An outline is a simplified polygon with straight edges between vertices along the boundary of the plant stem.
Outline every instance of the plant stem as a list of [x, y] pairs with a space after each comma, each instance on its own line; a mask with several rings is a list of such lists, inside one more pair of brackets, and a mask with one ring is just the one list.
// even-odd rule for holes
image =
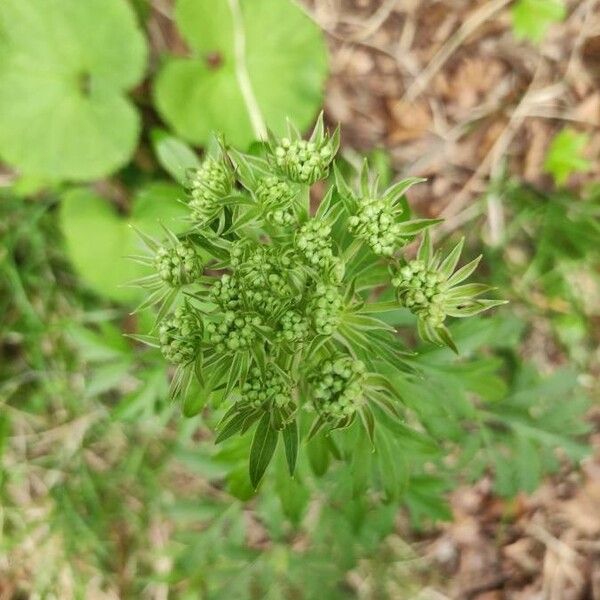
[[260, 140], [266, 140], [267, 136], [267, 129], [251, 83], [245, 59], [245, 47], [246, 43], [244, 25], [239, 0], [229, 0], [229, 4], [232, 15], [234, 44], [235, 66], [237, 81], [248, 112], [251, 124], [256, 138]]

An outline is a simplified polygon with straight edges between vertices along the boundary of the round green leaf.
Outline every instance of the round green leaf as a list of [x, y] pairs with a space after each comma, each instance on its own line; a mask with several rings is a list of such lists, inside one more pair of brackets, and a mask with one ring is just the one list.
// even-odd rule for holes
[[125, 0], [3, 0], [0, 4], [0, 154], [9, 163], [26, 173], [52, 180], [84, 180], [102, 177], [127, 163], [135, 148], [140, 128], [138, 113], [123, 92], [135, 85], [143, 75], [146, 59], [145, 39], [137, 26], [134, 13]]
[[124, 219], [108, 201], [87, 188], [74, 189], [65, 194], [60, 205], [60, 220], [70, 258], [80, 276], [96, 292], [118, 302], [131, 303], [139, 302], [146, 292], [139, 287], [126, 287], [130, 281], [151, 273], [146, 267], [125, 257], [149, 253], [130, 224], [159, 240], [165, 236], [161, 224], [175, 232], [183, 231], [186, 227], [184, 217], [187, 213], [186, 208], [178, 200], [181, 196], [181, 187], [167, 183], [153, 183], [140, 191], [134, 199], [131, 214]]
[[[302, 130], [309, 125], [322, 102], [323, 87], [327, 72], [327, 58], [325, 44], [321, 32], [296, 4], [288, 0], [178, 0], [174, 18], [192, 50], [190, 58], [170, 58], [157, 77], [154, 91], [157, 107], [165, 119], [180, 136], [194, 143], [204, 144], [213, 130], [220, 130], [232, 144], [246, 146], [255, 139], [247, 109], [238, 82], [238, 70], [247, 70], [253, 92], [266, 124], [277, 134], [284, 134], [287, 117]], [[236, 37], [245, 40], [243, 59], [236, 55], [234, 43]], [[242, 19], [235, 19], [230, 7], [239, 1]]]

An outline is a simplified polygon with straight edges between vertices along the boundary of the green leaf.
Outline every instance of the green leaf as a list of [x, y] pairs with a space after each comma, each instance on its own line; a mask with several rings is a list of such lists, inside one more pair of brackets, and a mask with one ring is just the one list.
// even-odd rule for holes
[[0, 5], [0, 153], [6, 161], [26, 173], [53, 181], [65, 179], [77, 181], [100, 178], [113, 172], [128, 162], [136, 146], [140, 128], [139, 115], [124, 93], [139, 82], [144, 72], [147, 51], [144, 38], [136, 23], [135, 15], [125, 0], [4, 0]]
[[252, 486], [256, 489], [272, 457], [276, 447], [278, 438], [278, 431], [274, 430], [271, 426], [269, 413], [265, 413], [259, 422], [255, 431], [250, 452], [249, 473]]
[[325, 435], [321, 432], [320, 434], [316, 435], [311, 439], [306, 446], [310, 465], [313, 472], [317, 477], [320, 477], [326, 473], [328, 469], [330, 461], [329, 448]]
[[234, 414], [231, 418], [219, 433], [215, 441], [216, 445], [239, 432], [250, 415], [252, 411], [248, 410], [244, 410]]
[[192, 58], [169, 58], [156, 79], [154, 90], [157, 107], [165, 119], [181, 137], [193, 143], [204, 144], [213, 130], [221, 130], [228, 142], [246, 148], [256, 137], [239, 81], [249, 81], [250, 94], [254, 96], [263, 121], [278, 135], [284, 135], [286, 128], [286, 118], [290, 117], [300, 129], [306, 129], [322, 102], [323, 85], [327, 72], [326, 50], [322, 34], [301, 9], [289, 0], [179, 0], [176, 5], [175, 19], [183, 36], [192, 49]]
[[151, 272], [148, 268], [133, 261], [128, 256], [147, 253], [141, 240], [131, 225], [146, 233], [159, 238], [163, 236], [161, 223], [174, 232], [182, 231], [186, 225], [182, 218], [187, 214], [186, 208], [177, 201], [180, 195], [178, 186], [165, 183], [153, 183], [140, 190], [133, 200], [130, 214], [125, 218], [120, 216], [109, 202], [87, 188], [72, 189], [63, 195], [60, 207], [60, 221], [69, 256], [81, 278], [97, 293], [115, 301], [133, 305], [148, 294], [146, 290], [127, 286], [130, 282]]
[[156, 129], [151, 132], [151, 138], [154, 150], [158, 160], [161, 165], [176, 181], [182, 185], [188, 184], [188, 171], [193, 168], [198, 168], [201, 163], [194, 151], [184, 142], [162, 130]]
[[590, 161], [584, 158], [582, 154], [589, 140], [589, 136], [583, 133], [579, 134], [573, 130], [566, 128], [556, 135], [551, 142], [544, 164], [544, 170], [553, 176], [555, 182], [558, 186], [566, 183], [569, 178], [573, 173], [586, 171], [590, 169], [592, 165]]
[[566, 15], [566, 7], [563, 0], [519, 0], [514, 5], [512, 9], [513, 28], [516, 36], [519, 38], [526, 38], [536, 43], [541, 42], [548, 29], [553, 23], [562, 21]]
[[359, 415], [365, 430], [367, 432], [370, 443], [372, 448], [376, 447], [375, 446], [375, 423], [373, 413], [369, 407], [366, 405], [359, 408]]
[[294, 474], [297, 459], [298, 449], [298, 428], [295, 420], [286, 425], [282, 431], [286, 458], [290, 475]]

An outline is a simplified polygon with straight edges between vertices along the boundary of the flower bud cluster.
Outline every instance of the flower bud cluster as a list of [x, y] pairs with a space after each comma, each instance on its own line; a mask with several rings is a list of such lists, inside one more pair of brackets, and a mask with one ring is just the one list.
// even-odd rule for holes
[[368, 199], [360, 201], [357, 213], [348, 218], [349, 229], [352, 233], [366, 242], [375, 254], [382, 256], [392, 256], [396, 248], [400, 235], [400, 225], [395, 222], [393, 208], [390, 203], [382, 199]]
[[224, 163], [209, 157], [205, 159], [201, 166], [193, 172], [190, 178], [190, 186], [191, 198], [189, 205], [193, 220], [199, 224], [204, 224], [211, 220], [220, 209], [220, 201], [231, 193], [233, 185], [233, 179], [231, 173]]
[[328, 224], [316, 219], [310, 219], [303, 225], [297, 233], [295, 240], [295, 247], [297, 250], [310, 266], [324, 270], [329, 267], [333, 258], [333, 254], [331, 238], [331, 228]]
[[217, 352], [234, 352], [248, 350], [257, 337], [256, 327], [261, 325], [262, 321], [259, 316], [239, 314], [233, 311], [228, 311], [224, 313], [222, 322], [218, 323], [211, 322], [206, 324], [205, 328], [208, 335], [208, 342], [214, 346]]
[[260, 180], [255, 192], [258, 201], [263, 208], [265, 218], [270, 224], [280, 226], [289, 226], [296, 222], [296, 217], [292, 205], [295, 194], [293, 189], [288, 182], [276, 176], [267, 176]]
[[224, 274], [221, 278], [216, 280], [212, 285], [209, 291], [209, 300], [218, 305], [223, 311], [234, 310], [240, 307], [241, 303], [241, 292], [239, 283], [236, 277], [229, 274]]
[[338, 422], [352, 417], [363, 401], [363, 387], [365, 372], [365, 365], [360, 361], [347, 357], [343, 357], [333, 360], [327, 360], [321, 363], [310, 380], [312, 387], [312, 400], [315, 410], [328, 421]]
[[240, 280], [244, 298], [249, 307], [265, 315], [272, 316], [279, 311], [283, 304], [291, 299], [295, 294], [286, 276], [286, 272], [291, 266], [291, 260], [287, 254], [276, 255], [272, 248], [264, 245], [258, 245], [247, 250], [244, 261], [240, 262], [236, 271], [236, 275]]
[[318, 335], [332, 335], [339, 324], [343, 307], [343, 299], [337, 287], [319, 282], [316, 286], [308, 307], [308, 312], [311, 318], [314, 329]]
[[163, 246], [158, 249], [155, 258], [155, 267], [160, 279], [172, 287], [177, 287], [193, 282], [202, 275], [203, 266], [197, 253], [193, 245], [186, 242], [181, 242], [171, 246]]
[[429, 268], [423, 261], [413, 260], [399, 270], [392, 280], [392, 285], [396, 288], [399, 302], [424, 321], [434, 328], [441, 327], [446, 317], [444, 309], [446, 285], [444, 285], [445, 279], [443, 274]]
[[287, 138], [283, 138], [274, 150], [274, 163], [291, 181], [311, 185], [317, 181], [327, 177], [329, 170], [329, 165], [333, 158], [334, 153], [330, 144], [326, 142], [319, 144], [311, 141], [301, 140], [291, 141]]
[[268, 365], [265, 374], [257, 367], [252, 368], [246, 381], [241, 387], [242, 403], [256, 409], [266, 407], [266, 405], [273, 405], [281, 409], [291, 402], [292, 393], [290, 384], [283, 375], [273, 365]]
[[182, 365], [188, 364], [194, 360], [200, 348], [201, 335], [202, 335], [200, 322], [192, 310], [188, 305], [182, 305], [171, 315], [160, 324], [158, 334], [161, 352], [166, 359], [173, 364]]
[[309, 336], [311, 327], [309, 320], [296, 311], [294, 310], [287, 310], [282, 316], [280, 320], [280, 330], [278, 333], [278, 339], [291, 344], [304, 342]]

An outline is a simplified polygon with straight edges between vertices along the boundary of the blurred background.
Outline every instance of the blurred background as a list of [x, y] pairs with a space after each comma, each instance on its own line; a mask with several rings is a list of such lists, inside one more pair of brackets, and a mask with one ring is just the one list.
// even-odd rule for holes
[[[270, 599], [571, 600], [600, 599], [600, 350], [600, 3], [594, 0], [86, 0], [2, 0], [0, 8], [0, 398], [0, 599]], [[306, 131], [323, 107], [328, 125], [342, 125], [342, 157], [353, 165], [366, 153], [384, 181], [407, 175], [428, 178], [408, 194], [418, 215], [445, 218], [438, 238], [451, 240], [466, 234], [470, 253], [484, 255], [479, 279], [497, 286], [510, 305], [468, 327], [452, 329], [464, 354], [457, 362], [442, 351], [425, 349], [431, 360], [445, 363], [464, 404], [455, 413], [431, 414], [450, 433], [443, 453], [448, 477], [428, 478], [428, 448], [410, 447], [407, 452], [423, 453], [424, 474], [407, 479], [405, 491], [391, 502], [375, 502], [356, 482], [353, 464], [328, 467], [311, 456], [312, 474], [299, 481], [273, 477], [254, 495], [246, 480], [247, 444], [216, 448], [207, 413], [186, 420], [167, 400], [168, 372], [159, 353], [141, 347], [123, 334], [148, 331], [153, 315], [131, 312], [142, 296], [126, 283], [140, 274], [136, 265], [123, 259], [138, 246], [129, 224], [153, 233], [159, 219], [176, 230], [183, 214], [183, 165], [195, 164], [217, 129], [242, 150], [254, 139], [262, 121], [281, 134], [287, 116]], [[490, 444], [471, 449], [470, 402], [514, 419], [516, 435], [508, 435], [502, 423], [485, 430]]]

